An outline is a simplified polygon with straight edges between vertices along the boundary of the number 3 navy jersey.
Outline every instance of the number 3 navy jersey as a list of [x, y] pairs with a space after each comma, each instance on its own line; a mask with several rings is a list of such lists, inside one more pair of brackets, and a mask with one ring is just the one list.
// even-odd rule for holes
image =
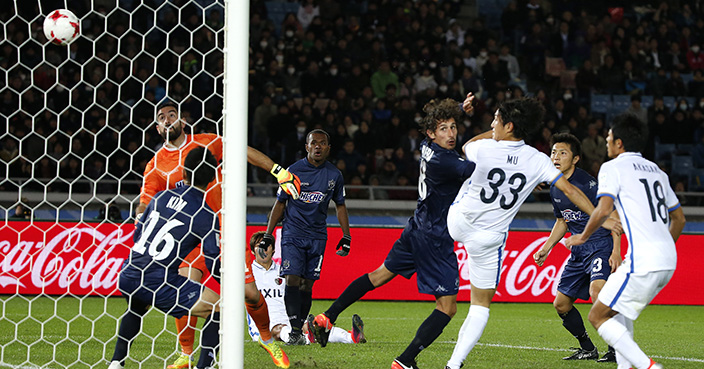
[[151, 200], [137, 225], [134, 235], [134, 245], [130, 255], [123, 265], [122, 275], [133, 278], [141, 278], [142, 274], [152, 276], [156, 279], [164, 280], [166, 274], [177, 275], [179, 265], [186, 256], [197, 246], [201, 244], [208, 268], [211, 272], [219, 269], [219, 257], [220, 253], [219, 240], [219, 220], [213, 211], [204, 201], [204, 192], [192, 186], [186, 186], [160, 192]]
[[345, 203], [344, 181], [341, 173], [332, 163], [328, 162], [316, 167], [309, 162], [306, 157], [289, 166], [288, 171], [297, 174], [301, 181], [301, 190], [300, 197], [296, 200], [292, 200], [290, 196], [280, 189], [277, 194], [278, 201], [287, 203], [282, 224], [282, 232], [291, 237], [327, 240], [327, 213], [330, 200], [333, 200], [336, 204], [341, 205]]
[[450, 206], [464, 180], [470, 176], [474, 170], [475, 166], [473, 162], [465, 160], [454, 150], [450, 150], [443, 148], [436, 143], [423, 140], [421, 144], [420, 174], [418, 181], [418, 189], [419, 195], [417, 207], [413, 216], [413, 220], [416, 224], [416, 229], [429, 234], [438, 235], [451, 240], [447, 227], [447, 214]]
[[[580, 210], [576, 205], [572, 203], [564, 193], [552, 185], [550, 188], [550, 194], [553, 206], [554, 215], [565, 220], [569, 230], [573, 234], [578, 234], [582, 233], [589, 219], [589, 215]], [[576, 168], [572, 175], [568, 180], [572, 184], [581, 190], [596, 207], [597, 201], [596, 196], [598, 188], [596, 179], [580, 168]], [[609, 230], [601, 227], [591, 235], [590, 240], [595, 240], [599, 238], [611, 238]]]

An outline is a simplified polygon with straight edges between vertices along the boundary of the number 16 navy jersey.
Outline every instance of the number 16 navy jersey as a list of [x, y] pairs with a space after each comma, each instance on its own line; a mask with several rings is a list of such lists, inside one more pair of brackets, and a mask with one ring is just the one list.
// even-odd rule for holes
[[[160, 192], [150, 201], [137, 226], [134, 235], [135, 242], [130, 255], [123, 265], [122, 274], [127, 277], [136, 278], [147, 275], [157, 280], [165, 280], [167, 274], [175, 275], [182, 260], [197, 246], [201, 244], [208, 268], [212, 272], [214, 270], [219, 271], [219, 257], [220, 253], [219, 240], [219, 220], [213, 211], [204, 201], [204, 192], [192, 186], [186, 186]], [[213, 274], [217, 276], [219, 272]]]

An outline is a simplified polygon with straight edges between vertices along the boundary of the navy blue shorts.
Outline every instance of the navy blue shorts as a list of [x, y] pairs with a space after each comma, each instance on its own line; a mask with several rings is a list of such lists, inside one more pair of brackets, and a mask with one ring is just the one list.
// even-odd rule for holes
[[589, 290], [590, 283], [595, 280], [607, 280], [611, 272], [611, 268], [609, 264], [609, 259], [612, 252], [612, 245], [610, 241], [597, 241], [604, 244], [603, 247], [594, 247], [595, 251], [590, 254], [583, 257], [576, 257], [573, 253], [563, 271], [558, 286], [558, 291], [569, 297], [586, 300], [590, 299]]
[[407, 225], [400, 237], [394, 244], [384, 263], [387, 269], [408, 279], [417, 272], [418, 292], [437, 296], [457, 295], [459, 288], [459, 275], [457, 259], [454, 249], [454, 241], [437, 237], [433, 235], [426, 234], [416, 229], [415, 224], [411, 219]]
[[318, 280], [320, 277], [320, 272], [322, 268], [324, 251], [326, 246], [326, 240], [301, 238], [295, 237], [282, 237], [281, 246], [281, 267], [280, 276], [291, 275], [301, 276], [306, 279], [313, 280]]
[[177, 318], [187, 315], [190, 310], [200, 298], [202, 285], [178, 274], [174, 275], [168, 275], [165, 283], [163, 277], [150, 278], [148, 274], [144, 276], [144, 281], [140, 278], [135, 278], [127, 276], [121, 273], [119, 278], [118, 287], [123, 296], [129, 301], [130, 296], [148, 305], [152, 305], [165, 313]]

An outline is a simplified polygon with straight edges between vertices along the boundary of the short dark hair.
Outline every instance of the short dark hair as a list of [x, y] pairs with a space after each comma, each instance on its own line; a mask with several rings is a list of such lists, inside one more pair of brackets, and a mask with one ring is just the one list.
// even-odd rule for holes
[[423, 110], [427, 115], [421, 120], [420, 125], [424, 135], [428, 130], [434, 132], [437, 128], [438, 122], [448, 120], [454, 117], [455, 123], [459, 122], [462, 112], [462, 111], [458, 102], [452, 99], [446, 98], [448, 99], [438, 100], [433, 99], [424, 106]]
[[169, 100], [165, 100], [163, 101], [157, 105], [156, 111], [158, 112], [160, 110], [166, 107], [172, 107], [178, 111], [179, 110], [178, 105], [174, 102]]
[[255, 253], [255, 249], [266, 233], [265, 231], [259, 231], [254, 233], [251, 237], [249, 241], [250, 250]]
[[497, 108], [504, 124], [511, 122], [514, 124], [513, 136], [519, 139], [524, 139], [529, 137], [541, 127], [543, 121], [545, 110], [541, 103], [536, 98], [521, 98], [504, 102]]
[[557, 133], [552, 136], [551, 141], [551, 147], [558, 143], [564, 143], [569, 145], [573, 156], [581, 156], [581, 144], [578, 138], [572, 134], [568, 133]]
[[311, 131], [310, 131], [306, 137], [306, 143], [307, 143], [310, 137], [314, 134], [324, 134], [326, 137], [328, 141], [329, 144], [330, 142], [330, 135], [325, 131], [321, 129], [315, 129]]
[[192, 185], [205, 188], [215, 178], [216, 170], [218, 164], [214, 155], [205, 147], [200, 146], [191, 150], [186, 157], [184, 161], [184, 177], [191, 182]]
[[613, 138], [614, 140], [619, 139], [622, 141], [625, 152], [642, 152], [645, 148], [648, 137], [648, 128], [642, 121], [632, 114], [622, 114], [615, 118], [611, 129]]

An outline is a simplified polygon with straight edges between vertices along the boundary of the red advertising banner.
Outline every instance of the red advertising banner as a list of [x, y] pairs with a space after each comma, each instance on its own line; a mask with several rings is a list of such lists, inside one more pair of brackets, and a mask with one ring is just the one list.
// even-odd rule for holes
[[[36, 222], [8, 222], [0, 231], [0, 294], [107, 295], [120, 294], [115, 290], [119, 270], [133, 243], [134, 226], [130, 224], [118, 225], [104, 224]], [[552, 302], [555, 296], [560, 274], [569, 256], [569, 251], [560, 244], [554, 248], [543, 266], [538, 268], [531, 257], [545, 242], [549, 232], [533, 232], [513, 231], [508, 238], [500, 282], [494, 302]], [[335, 254], [335, 246], [341, 236], [340, 228], [329, 228], [329, 239], [320, 279], [314, 286], [314, 299], [334, 299], [356, 278], [379, 267], [403, 229], [394, 228], [352, 228], [352, 249], [349, 256], [341, 257]], [[704, 282], [704, 277], [699, 271], [698, 264], [704, 257], [704, 249], [698, 247], [704, 237], [700, 235], [684, 235], [678, 241], [678, 267], [671, 281], [653, 301], [658, 304], [704, 305], [704, 296], [697, 291]], [[408, 281], [399, 276], [386, 285], [368, 293], [363, 299], [376, 300], [433, 300], [433, 296], [418, 294], [415, 277]], [[456, 245], [460, 274], [459, 301], [469, 301], [469, 261], [463, 245]], [[260, 226], [248, 226], [247, 236], [265, 228]], [[277, 252], [274, 259], [279, 260], [279, 230], [277, 229]], [[628, 249], [625, 237], [622, 246], [623, 254]], [[243, 240], [242, 247], [247, 247], [247, 240]]]

